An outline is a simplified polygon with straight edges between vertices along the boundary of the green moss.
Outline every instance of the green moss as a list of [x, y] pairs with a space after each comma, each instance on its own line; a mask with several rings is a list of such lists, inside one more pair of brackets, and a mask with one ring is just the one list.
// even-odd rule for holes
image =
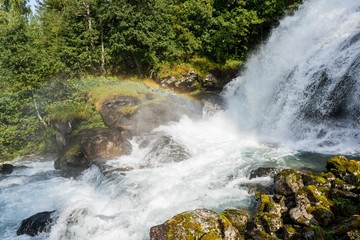
[[333, 206], [334, 205], [333, 201], [330, 200], [324, 193], [320, 191], [313, 185], [310, 185], [306, 187], [307, 197], [308, 195], [309, 199], [317, 203], [317, 204], [321, 204], [325, 207], [329, 208]]
[[349, 166], [349, 162], [346, 157], [342, 156], [337, 156], [328, 160], [327, 164], [327, 168], [330, 170], [332, 168], [334, 168], [342, 172], [346, 172]]
[[[201, 237], [201, 240], [223, 240], [223, 238], [219, 237], [217, 232], [213, 231], [209, 231], [211, 232], [207, 233]], [[192, 240], [195, 238], [189, 238], [189, 240], [191, 239]], [[197, 239], [196, 237], [195, 239]], [[198, 239], [200, 239], [199, 237]]]
[[353, 174], [356, 175], [360, 175], [360, 164], [359, 162], [354, 160], [350, 160], [349, 163], [349, 165], [347, 169], [348, 172]]
[[164, 62], [160, 67], [160, 69], [157, 75], [160, 79], [164, 78], [168, 78], [172, 76], [176, 77], [180, 77], [187, 74], [191, 71], [199, 71], [195, 67], [188, 63], [172, 63]]
[[133, 115], [137, 110], [139, 106], [122, 106], [121, 108], [120, 106], [120, 111], [125, 114], [129, 115]]

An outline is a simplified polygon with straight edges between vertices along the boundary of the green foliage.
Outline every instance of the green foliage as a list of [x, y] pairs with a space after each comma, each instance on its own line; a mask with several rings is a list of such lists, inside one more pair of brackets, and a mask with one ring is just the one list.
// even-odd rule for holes
[[193, 68], [203, 75], [210, 69], [228, 69], [239, 67], [249, 53], [260, 41], [266, 37], [270, 29], [288, 8], [292, 9], [302, 0], [237, 0], [231, 1], [209, 0], [146, 0], [138, 1], [120, 0], [116, 1], [104, 0], [40, 0], [36, 15], [32, 14], [26, 0], [0, 0], [0, 122], [0, 159], [7, 159], [21, 154], [34, 153], [42, 150], [48, 146], [52, 130], [45, 124], [54, 119], [67, 120], [75, 118], [83, 118], [82, 127], [102, 126], [101, 118], [97, 113], [95, 107], [87, 102], [89, 95], [97, 104], [104, 99], [125, 91], [129, 96], [146, 97], [146, 88], [140, 84], [133, 85], [128, 82], [121, 83], [117, 80], [65, 81], [69, 78], [78, 79], [87, 75], [98, 76], [149, 75], [154, 76], [159, 75], [180, 74]]

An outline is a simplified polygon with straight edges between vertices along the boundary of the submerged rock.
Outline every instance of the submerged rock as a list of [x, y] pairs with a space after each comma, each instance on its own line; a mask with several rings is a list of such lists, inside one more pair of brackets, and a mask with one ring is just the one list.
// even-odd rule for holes
[[260, 167], [256, 169], [251, 171], [250, 174], [250, 179], [256, 178], [259, 177], [273, 177], [278, 173], [280, 172], [280, 169], [269, 167]]
[[0, 167], [0, 174], [7, 175], [11, 174], [13, 172], [14, 168], [14, 166], [13, 165], [4, 163], [4, 165], [3, 163]]
[[56, 222], [57, 218], [57, 216], [56, 211], [50, 211], [48, 212], [41, 212], [34, 215], [22, 221], [21, 225], [20, 226], [17, 231], [17, 235], [25, 235], [23, 234], [29, 235], [33, 237], [43, 232], [50, 232], [52, 225]]
[[149, 150], [145, 157], [144, 156], [145, 167], [154, 167], [159, 164], [165, 163], [178, 162], [188, 159], [191, 156], [187, 148], [183, 145], [175, 140], [164, 132], [153, 132], [151, 133], [145, 134], [136, 138], [136, 140], [139, 144], [139, 148], [148, 148]]

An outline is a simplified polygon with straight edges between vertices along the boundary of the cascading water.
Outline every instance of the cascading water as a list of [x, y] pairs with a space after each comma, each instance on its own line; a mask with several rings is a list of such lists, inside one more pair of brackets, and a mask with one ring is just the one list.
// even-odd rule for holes
[[322, 155], [298, 154], [297, 150], [331, 153], [360, 154], [360, 144], [358, 132], [359, 124], [360, 59], [360, 2], [353, 0], [311, 0], [306, 2], [295, 15], [284, 19], [265, 45], [249, 60], [244, 74], [228, 85], [224, 93], [228, 101], [228, 110], [215, 113], [206, 110], [207, 117], [196, 121], [185, 117], [179, 122], [160, 127], [151, 134], [133, 139], [133, 154], [109, 161], [103, 170], [93, 166], [77, 180], [62, 178], [53, 168], [53, 159], [38, 158], [15, 161], [15, 165], [24, 165], [9, 176], [0, 176], [0, 239], [31, 239], [28, 236], [16, 236], [16, 230], [22, 220], [38, 212], [57, 210], [59, 217], [50, 234], [42, 234], [32, 239], [109, 239], [148, 239], [149, 228], [163, 222], [179, 212], [200, 208], [205, 208], [220, 211], [228, 207], [249, 207], [252, 203], [252, 195], [241, 186], [247, 183], [270, 184], [271, 178], [248, 179], [249, 171], [261, 166], [304, 167], [323, 168]]
[[243, 129], [254, 131], [259, 135], [284, 143], [288, 141], [292, 144], [296, 143], [298, 149], [322, 152], [356, 154], [360, 153], [360, 136], [359, 132], [360, 122], [360, 5], [358, 1], [350, 0], [341, 1], [331, 0], [320, 0], [318, 1], [306, 1], [296, 15], [284, 19], [265, 45], [260, 49], [258, 53], [249, 59], [245, 73], [228, 85], [225, 94], [231, 98], [229, 110], [237, 119]]

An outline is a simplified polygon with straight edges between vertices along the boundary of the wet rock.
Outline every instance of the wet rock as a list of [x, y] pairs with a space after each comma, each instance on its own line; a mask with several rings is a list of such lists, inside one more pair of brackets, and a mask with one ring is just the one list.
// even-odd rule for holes
[[247, 190], [249, 194], [254, 194], [258, 192], [271, 195], [274, 194], [274, 189], [272, 185], [263, 185], [259, 183], [243, 183], [238, 185], [240, 189], [245, 189]]
[[25, 235], [23, 234], [29, 235], [33, 237], [43, 232], [50, 232], [52, 226], [55, 222], [57, 219], [56, 211], [51, 211], [49, 212], [41, 212], [34, 215], [22, 221], [21, 225], [17, 231], [17, 235]]
[[285, 196], [289, 196], [293, 195], [298, 191], [304, 187], [304, 185], [302, 179], [301, 172], [297, 170], [291, 169], [285, 169], [276, 174], [274, 178], [274, 187], [275, 193], [280, 194]]
[[149, 151], [144, 158], [145, 164], [146, 162], [146, 167], [154, 167], [162, 163], [179, 162], [187, 159], [191, 156], [189, 152], [185, 146], [176, 141], [170, 136], [163, 132], [154, 132], [137, 137], [137, 141], [139, 144], [140, 148], [149, 148]]
[[256, 178], [259, 177], [273, 177], [280, 172], [280, 169], [269, 167], [260, 167], [250, 172], [250, 179]]
[[11, 174], [13, 172], [14, 168], [14, 166], [13, 165], [4, 163], [5, 164], [0, 165], [0, 174], [7, 175]]
[[237, 229], [236, 229], [226, 217], [218, 214], [212, 211], [204, 209], [197, 209], [197, 210], [185, 212], [179, 214], [175, 216], [171, 219], [160, 225], [152, 227], [150, 231], [150, 240], [181, 239], [226, 239], [230, 240], [235, 239], [244, 239]]
[[87, 129], [80, 132], [81, 137], [80, 142], [80, 149], [84, 156], [88, 161], [101, 161], [115, 157], [123, 155], [127, 155], [131, 153], [132, 149], [131, 143], [123, 137], [121, 132], [112, 129], [100, 128], [94, 129]]

